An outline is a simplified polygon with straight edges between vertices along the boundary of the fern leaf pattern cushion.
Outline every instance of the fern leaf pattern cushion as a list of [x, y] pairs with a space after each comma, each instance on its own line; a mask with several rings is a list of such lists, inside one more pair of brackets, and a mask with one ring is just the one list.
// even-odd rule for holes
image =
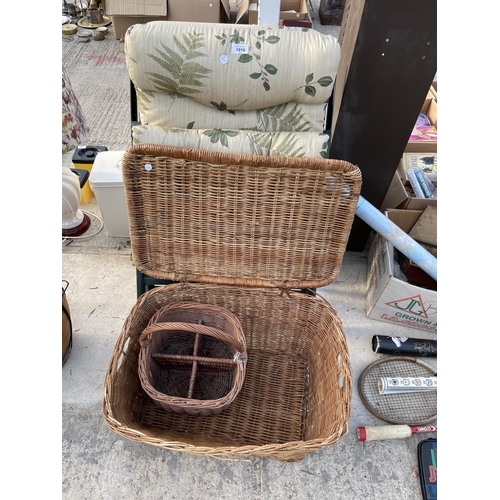
[[[207, 113], [217, 119], [234, 117], [244, 111], [253, 111], [254, 124], [239, 126], [236, 121], [223, 126], [236, 129], [262, 127], [256, 111], [270, 108], [280, 112], [279, 106], [291, 102], [307, 107], [318, 106], [319, 115], [311, 118], [311, 112], [295, 108], [295, 113], [304, 115], [303, 123], [311, 122], [313, 129], [321, 132], [324, 124], [317, 122], [332, 91], [340, 55], [340, 47], [335, 37], [322, 34], [314, 30], [292, 27], [239, 26], [226, 24], [170, 22], [155, 21], [130, 27], [125, 38], [125, 51], [127, 67], [132, 81], [138, 90], [141, 124], [185, 127], [192, 122], [192, 128], [204, 128], [200, 114]], [[175, 117], [180, 114], [184, 117], [181, 123], [174, 123]], [[194, 102], [205, 107], [194, 106], [190, 117], [188, 110]], [[214, 125], [214, 119], [210, 118], [210, 126]]]

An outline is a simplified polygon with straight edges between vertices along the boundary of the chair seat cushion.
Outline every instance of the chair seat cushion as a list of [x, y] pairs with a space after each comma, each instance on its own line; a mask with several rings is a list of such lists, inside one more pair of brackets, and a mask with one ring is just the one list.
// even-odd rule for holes
[[177, 128], [142, 125], [132, 127], [133, 145], [142, 144], [159, 144], [239, 154], [250, 154], [266, 156], [285, 156], [315, 158], [328, 157], [329, 136], [325, 133], [309, 132], [263, 132], [248, 130], [220, 129], [193, 129]]

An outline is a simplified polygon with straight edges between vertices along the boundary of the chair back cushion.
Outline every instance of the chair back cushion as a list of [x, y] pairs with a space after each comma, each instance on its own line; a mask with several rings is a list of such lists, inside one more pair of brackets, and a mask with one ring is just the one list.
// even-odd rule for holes
[[256, 130], [262, 132], [323, 132], [325, 105], [332, 92], [340, 55], [340, 47], [336, 38], [313, 30], [295, 27], [244, 26], [227, 24], [156, 21], [131, 26], [125, 35], [125, 52], [128, 71], [137, 92], [141, 125], [193, 129], [219, 128]]

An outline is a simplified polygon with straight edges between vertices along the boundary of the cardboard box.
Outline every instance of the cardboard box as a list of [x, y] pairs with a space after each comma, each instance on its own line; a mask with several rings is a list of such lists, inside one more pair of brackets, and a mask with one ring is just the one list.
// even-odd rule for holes
[[281, 0], [280, 11], [280, 20], [297, 20], [312, 21], [308, 8], [307, 4], [307, 0]]
[[400, 173], [403, 174], [402, 178], [406, 185], [410, 185], [410, 181], [408, 177], [407, 171], [412, 168], [419, 167], [422, 169], [428, 179], [437, 187], [437, 153], [428, 152], [414, 153], [410, 153], [404, 152], [401, 160], [400, 167]]
[[[431, 254], [437, 259], [438, 258], [437, 235], [437, 207], [428, 206], [422, 213], [411, 229], [408, 233], [409, 236], [421, 244], [423, 248]], [[411, 284], [428, 289], [437, 291], [437, 281], [408, 257], [399, 251], [397, 261], [401, 270]]]
[[[279, 21], [280, 25], [287, 24], [282, 21], [290, 20], [303, 21], [311, 24], [305, 27], [312, 27], [312, 21], [307, 4], [307, 0], [281, 0], [280, 6]], [[258, 24], [258, 6], [259, 0], [243, 0], [240, 5], [236, 18], [236, 22], [237, 24], [244, 14], [248, 12], [248, 24]]]
[[[366, 313], [367, 317], [375, 320], [404, 326], [426, 332], [437, 332], [437, 292], [409, 284], [395, 277], [394, 260], [394, 249], [392, 244], [383, 238], [380, 234], [376, 234], [367, 256], [368, 260], [366, 303]], [[423, 212], [410, 210], [388, 210], [385, 215], [403, 230], [408, 233]]]
[[404, 169], [400, 162], [394, 175], [385, 197], [381, 205], [380, 210], [384, 212], [389, 209], [418, 210], [424, 210], [428, 205], [437, 206], [437, 198], [432, 199], [426, 198], [416, 198], [413, 194], [410, 186], [406, 185]]
[[148, 22], [155, 21], [166, 21], [168, 20], [167, 16], [110, 16], [112, 22], [115, 39], [118, 40], [124, 35], [129, 27], [135, 24], [144, 24]]
[[313, 24], [311, 21], [301, 20], [296, 20], [280, 19], [279, 24], [279, 26], [287, 26], [296, 27], [309, 28], [313, 28]]
[[106, 15], [111, 16], [167, 16], [167, 0], [106, 0], [105, 9]]
[[168, 0], [168, 10], [167, 12], [168, 20], [173, 21], [205, 22], [218, 23], [225, 23], [229, 21], [231, 10], [229, 0]]
[[431, 92], [435, 100], [437, 101], [437, 81], [433, 81], [430, 88], [430, 92]]
[[[425, 113], [427, 116], [431, 125], [438, 129], [437, 120], [437, 95], [432, 86], [428, 93], [421, 109], [421, 112]], [[409, 140], [405, 148], [404, 152], [437, 152], [437, 139], [430, 141], [417, 141]]]
[[130, 0], [107, 0], [106, 7], [106, 14], [110, 16], [112, 21], [115, 37], [118, 41], [132, 24], [142, 24], [153, 21], [181, 21], [223, 23], [228, 22], [230, 17], [230, 7], [229, 0], [144, 0], [137, 2]]
[[[254, 25], [258, 24], [258, 10], [259, 0], [244, 0], [240, 6], [236, 20], [236, 24], [240, 20], [241, 16], [246, 12], [248, 12], [248, 24]], [[246, 4], [246, 9], [244, 8]]]

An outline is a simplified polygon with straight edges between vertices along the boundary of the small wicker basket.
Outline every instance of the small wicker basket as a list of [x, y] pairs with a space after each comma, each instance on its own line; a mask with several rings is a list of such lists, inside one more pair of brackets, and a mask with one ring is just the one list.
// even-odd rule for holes
[[138, 369], [142, 387], [156, 405], [166, 411], [173, 413], [195, 415], [217, 415], [228, 407], [240, 391], [245, 377], [247, 355], [245, 338], [239, 320], [227, 309], [207, 304], [187, 303], [172, 303], [160, 309], [151, 319], [139, 338], [141, 349], [139, 354]]

